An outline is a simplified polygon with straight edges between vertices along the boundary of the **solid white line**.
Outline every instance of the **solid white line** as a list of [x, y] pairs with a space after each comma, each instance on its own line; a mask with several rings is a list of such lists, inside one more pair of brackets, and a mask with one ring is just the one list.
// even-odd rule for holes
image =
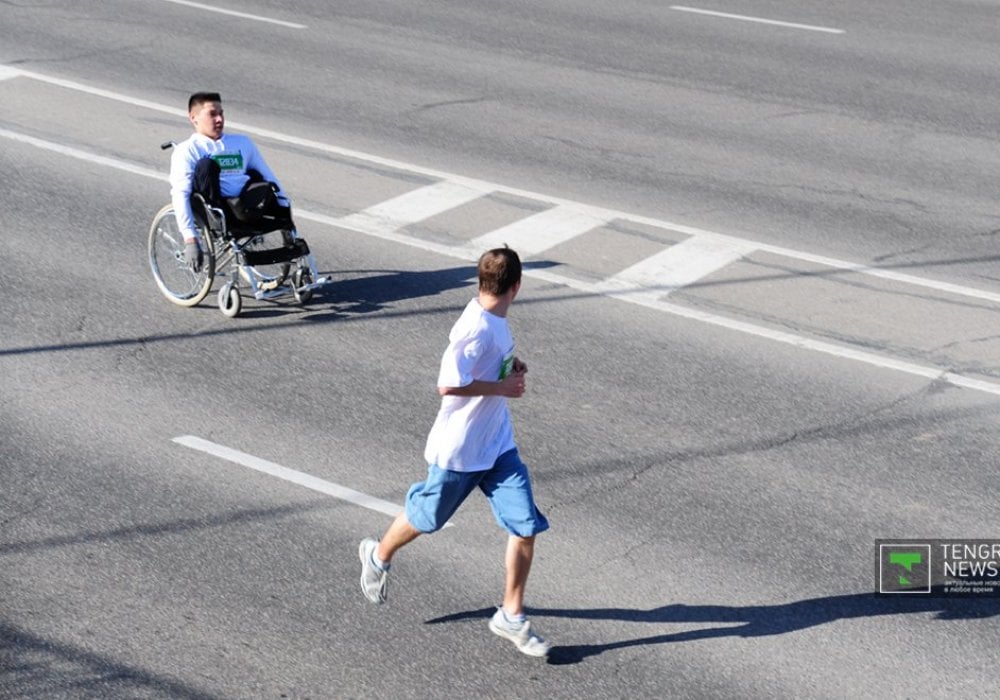
[[847, 272], [852, 272], [958, 295], [1000, 303], [1000, 294], [960, 285], [923, 278], [894, 271], [857, 264], [767, 244], [755, 244], [758, 250], [802, 261], [809, 262]]
[[505, 245], [517, 250], [523, 257], [540, 253], [590, 230], [606, 225], [610, 219], [596, 216], [591, 211], [583, 211], [575, 207], [557, 206], [522, 219], [473, 239], [465, 247], [471, 251], [480, 251]]
[[21, 75], [20, 71], [0, 64], [0, 80], [4, 80], [13, 78]]
[[[938, 381], [995, 395], [1000, 395], [1000, 384], [965, 377], [940, 368], [920, 365], [803, 337], [684, 307], [649, 297], [640, 289], [610, 289], [606, 282], [590, 283], [538, 269], [525, 269], [524, 275], [598, 296], [603, 295], [674, 315], [794, 346]], [[109, 158], [90, 154], [0, 129], [0, 136], [11, 138], [77, 158], [163, 181], [169, 180], [166, 175]], [[478, 260], [478, 253], [466, 246], [455, 248], [388, 231], [374, 233], [359, 229], [349, 229], [419, 249], [467, 261]], [[296, 217], [343, 228], [342, 219], [300, 210], [296, 210]], [[687, 228], [689, 232], [700, 235], [708, 234], [703, 231]], [[848, 263], [843, 263], [843, 268], [859, 271]], [[922, 285], [937, 288], [937, 284], [926, 284]], [[769, 246], [751, 244], [762, 249]]]
[[241, 18], [269, 23], [295, 29], [306, 29], [306, 25], [299, 24], [246, 13], [219, 8], [186, 0], [162, 0], [164, 1], [208, 11], [229, 15]]
[[402, 506], [363, 493], [277, 464], [243, 452], [190, 435], [174, 437], [173, 442], [296, 484], [350, 503], [394, 517], [404, 510]]
[[437, 183], [416, 189], [368, 208], [360, 212], [343, 217], [341, 225], [349, 228], [369, 230], [373, 232], [393, 232], [479, 198], [489, 192], [450, 181], [444, 180]]
[[779, 26], [814, 31], [838, 34], [844, 34], [845, 30], [812, 25], [795, 23], [742, 15], [726, 13], [683, 6], [673, 5], [668, 9], [711, 16]]
[[113, 158], [98, 155], [70, 147], [58, 144], [15, 132], [0, 128], [0, 137], [6, 138], [24, 143], [43, 149], [85, 161], [164, 181], [169, 181], [168, 175], [141, 166], [135, 165]]
[[607, 296], [672, 315], [792, 346], [907, 374], [1000, 396], [1000, 384], [966, 377], [938, 367], [922, 365], [891, 357], [883, 356], [849, 347], [813, 339], [694, 309], [657, 299], [641, 290], [610, 290], [603, 282], [593, 283], [566, 277], [545, 270], [533, 269], [524, 271], [524, 275], [591, 294]]
[[659, 298], [681, 288], [687, 286], [753, 252], [755, 248], [747, 242], [725, 236], [699, 235], [674, 245], [627, 268], [602, 283], [610, 290], [614, 289], [641, 288], [643, 292]]

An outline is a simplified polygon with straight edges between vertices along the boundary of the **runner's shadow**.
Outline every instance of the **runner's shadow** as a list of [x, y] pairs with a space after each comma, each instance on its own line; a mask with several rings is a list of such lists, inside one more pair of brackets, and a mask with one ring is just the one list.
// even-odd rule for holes
[[[697, 605], [671, 604], [647, 610], [619, 608], [571, 609], [530, 608], [530, 616], [598, 620], [610, 620], [644, 623], [672, 623], [676, 624], [709, 623], [717, 626], [685, 630], [599, 644], [553, 646], [548, 659], [549, 664], [574, 664], [607, 651], [632, 647], [730, 637], [759, 637], [790, 633], [839, 620], [887, 615], [922, 613], [936, 613], [935, 619], [945, 620], [985, 618], [1000, 615], [1000, 598], [942, 597], [911, 595], [880, 595], [873, 593], [861, 593], [802, 600], [784, 604], [752, 606]], [[476, 618], [489, 618], [495, 611], [495, 607], [463, 612], [428, 620], [427, 625]]]

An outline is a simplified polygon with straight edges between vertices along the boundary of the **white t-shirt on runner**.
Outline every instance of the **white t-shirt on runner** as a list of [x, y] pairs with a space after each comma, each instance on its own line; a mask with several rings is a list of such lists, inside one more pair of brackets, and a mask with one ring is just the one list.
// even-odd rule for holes
[[[515, 447], [512, 425], [506, 399], [501, 396], [444, 396], [435, 421], [428, 436], [425, 452], [427, 462], [452, 471], [470, 472], [490, 469], [501, 454]], [[442, 357], [437, 386], [463, 387], [475, 380], [496, 382], [510, 374], [514, 355], [514, 341], [506, 319], [484, 310], [477, 299], [472, 299], [450, 332], [449, 344]]]

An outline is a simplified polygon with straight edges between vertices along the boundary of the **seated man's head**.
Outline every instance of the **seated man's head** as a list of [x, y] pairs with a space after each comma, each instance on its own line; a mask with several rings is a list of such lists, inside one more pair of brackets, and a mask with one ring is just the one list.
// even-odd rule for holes
[[212, 139], [217, 139], [221, 138], [224, 126], [224, 114], [219, 93], [213, 92], [195, 92], [189, 99], [188, 108], [190, 120], [196, 132]]

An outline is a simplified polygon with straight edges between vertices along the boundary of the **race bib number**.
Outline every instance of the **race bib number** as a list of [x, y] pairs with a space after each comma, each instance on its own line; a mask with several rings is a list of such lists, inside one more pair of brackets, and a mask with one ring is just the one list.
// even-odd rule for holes
[[222, 171], [243, 171], [243, 160], [241, 152], [234, 154], [224, 154], [211, 156], [212, 159], [217, 162]]

